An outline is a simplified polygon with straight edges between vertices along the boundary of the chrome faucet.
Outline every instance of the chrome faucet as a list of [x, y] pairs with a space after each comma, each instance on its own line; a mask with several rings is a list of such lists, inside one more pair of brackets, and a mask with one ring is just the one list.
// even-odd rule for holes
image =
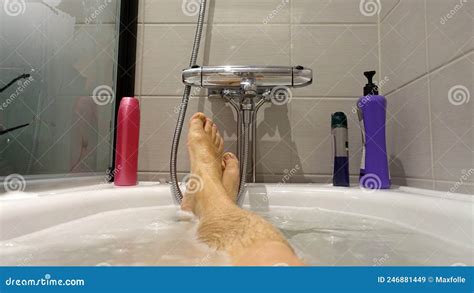
[[243, 91], [244, 98], [254, 98], [256, 95], [257, 97], [257, 84], [255, 78], [243, 78], [241, 81], [241, 88]]
[[[257, 125], [256, 121], [257, 113], [261, 106], [266, 102], [272, 101], [273, 90], [277, 88], [303, 87], [312, 84], [313, 76], [312, 70], [301, 66], [290, 67], [266, 66], [193, 66], [193, 67], [183, 70], [182, 77], [184, 85], [208, 88], [208, 93], [209, 97], [217, 97], [224, 98], [227, 102], [233, 106], [237, 114], [237, 152], [240, 162], [241, 174], [245, 174], [245, 177], [251, 176], [245, 181], [252, 182], [256, 182], [256, 135]], [[247, 170], [248, 161], [250, 161], [250, 170]]]

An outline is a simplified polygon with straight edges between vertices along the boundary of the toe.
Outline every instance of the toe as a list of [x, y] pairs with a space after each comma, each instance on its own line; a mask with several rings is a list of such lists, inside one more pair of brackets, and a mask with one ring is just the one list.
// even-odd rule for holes
[[235, 155], [231, 153], [225, 153], [223, 157], [223, 161], [225, 166], [222, 177], [222, 181], [224, 186], [227, 191], [230, 198], [234, 203], [237, 198], [240, 181], [240, 170], [239, 162]]
[[207, 118], [206, 117], [203, 113], [196, 113], [190, 118], [189, 123], [188, 141], [188, 145], [192, 144], [195, 142], [200, 141], [205, 138], [204, 126]]
[[190, 127], [197, 126], [203, 128], [207, 118], [204, 113], [199, 112], [197, 113], [196, 113], [191, 117], [189, 121], [190, 125]]
[[225, 165], [226, 172], [228, 171], [232, 172], [233, 175], [239, 175], [239, 162], [235, 155], [233, 153], [227, 152], [229, 153], [225, 153], [223, 157]]
[[204, 125], [204, 129], [206, 133], [211, 134], [212, 132], [213, 127], [214, 123], [208, 118], [207, 118]]
[[215, 141], [217, 137], [218, 134], [218, 130], [216, 125], [214, 124], [213, 124], [211, 132], [213, 142], [214, 141]]
[[214, 139], [214, 143], [216, 147], [219, 147], [221, 140], [222, 139], [220, 134], [221, 133], [217, 132], [215, 137]]
[[224, 151], [224, 140], [221, 136], [219, 139], [218, 147], [218, 151], [221, 155]]

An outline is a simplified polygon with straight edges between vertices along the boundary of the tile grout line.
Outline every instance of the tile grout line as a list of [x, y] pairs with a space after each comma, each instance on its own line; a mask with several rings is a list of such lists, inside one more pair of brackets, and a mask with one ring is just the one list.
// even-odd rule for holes
[[[378, 15], [378, 19], [377, 30], [378, 38], [377, 42], [378, 46], [378, 65], [379, 75], [380, 77], [384, 76], [382, 70], [382, 53], [381, 44], [382, 40], [381, 33], [381, 22], [382, 24], [381, 18], [379, 13]], [[392, 8], [391, 12], [393, 10]]]
[[[141, 101], [142, 94], [143, 78], [143, 71], [144, 65], [143, 67], [143, 62], [145, 51], [145, 45], [144, 47], [145, 41], [145, 25], [138, 25], [140, 28], [141, 41], [140, 44], [140, 58], [138, 61], [140, 65], [139, 68], [139, 79], [138, 94], [140, 98], [138, 99]], [[145, 6], [143, 1], [142, 0], [139, 4], [139, 14], [141, 14], [141, 18], [145, 21]]]
[[401, 1], [402, 0], [398, 0], [398, 1], [387, 13], [380, 21], [379, 23], [381, 24], [391, 15], [393, 11], [395, 11], [398, 6], [400, 5]]
[[[435, 189], [436, 185], [434, 167], [434, 142], [433, 138], [432, 115], [431, 92], [431, 76], [430, 69], [429, 46], [427, 42], [425, 50], [426, 53], [425, 56], [426, 64], [428, 68], [427, 78], [428, 80], [428, 109], [430, 140], [430, 152], [431, 168], [432, 188]], [[428, 32], [427, 9], [427, 0], [424, 0], [424, 15], [425, 33], [426, 39], [428, 36]]]
[[443, 70], [456, 63], [465, 58], [469, 58], [469, 57], [474, 51], [474, 49], [473, 49], [458, 56], [444, 64], [426, 72], [418, 77], [417, 77], [395, 89], [391, 91], [386, 94], [388, 96], [394, 94], [415, 83], [431, 75], [438, 73]]

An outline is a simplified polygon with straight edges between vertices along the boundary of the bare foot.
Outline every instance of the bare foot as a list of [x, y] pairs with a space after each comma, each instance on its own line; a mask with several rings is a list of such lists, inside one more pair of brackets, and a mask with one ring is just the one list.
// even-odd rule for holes
[[222, 182], [232, 201], [236, 204], [239, 189], [240, 181], [240, 167], [239, 162], [236, 156], [229, 152], [223, 155], [223, 164], [224, 170], [223, 168]]
[[[236, 156], [232, 153], [228, 152], [223, 155], [222, 166], [222, 182], [226, 191], [227, 191], [230, 198], [236, 204], [239, 189], [240, 181], [240, 167], [239, 162]], [[193, 193], [185, 193], [181, 206], [182, 210], [191, 212], [194, 210], [195, 200]]]
[[202, 113], [196, 113], [191, 118], [189, 124], [188, 143], [187, 141], [191, 165], [191, 173], [198, 176], [215, 177], [220, 179], [222, 176], [222, 170], [221, 165], [224, 146], [224, 142], [215, 124]]
[[[233, 160], [227, 155], [227, 160], [224, 160], [223, 156], [224, 142], [215, 124], [202, 113], [197, 113], [190, 118], [188, 138], [188, 151], [190, 155], [191, 167], [191, 174], [195, 176], [204, 184], [204, 179], [211, 182], [216, 179], [221, 181], [225, 170], [225, 165], [233, 166]], [[181, 207], [186, 211], [192, 211], [196, 213], [195, 208], [196, 202], [194, 193], [186, 193], [183, 199]], [[233, 172], [228, 172], [227, 178]], [[233, 181], [228, 179], [229, 184]]]

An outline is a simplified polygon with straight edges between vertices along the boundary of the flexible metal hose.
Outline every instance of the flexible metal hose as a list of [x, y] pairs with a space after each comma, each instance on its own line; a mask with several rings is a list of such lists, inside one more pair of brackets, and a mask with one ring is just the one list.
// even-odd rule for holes
[[[185, 117], [190, 96], [191, 90], [191, 86], [186, 85], [184, 91], [178, 116], [177, 124], [174, 135], [172, 143], [172, 148], [170, 162], [170, 170], [172, 185], [172, 192], [175, 199], [178, 203], [181, 203], [183, 195], [179, 187], [177, 176], [177, 156], [180, 138], [182, 131]], [[195, 66], [197, 61], [202, 35], [203, 27], [207, 4], [207, 0], [201, 0], [201, 2], [197, 24], [194, 42], [190, 62], [190, 67]]]
[[244, 204], [243, 203], [247, 173], [248, 162], [249, 142], [249, 132], [250, 124], [245, 124], [245, 123], [242, 118], [241, 120], [242, 126], [242, 134], [244, 138], [243, 147], [242, 145], [241, 152], [241, 156], [239, 159], [241, 163], [240, 180], [239, 191], [237, 197], [237, 203], [240, 205]]
[[[186, 85], [184, 91], [178, 116], [177, 124], [172, 143], [172, 148], [170, 162], [170, 171], [172, 184], [171, 185], [172, 194], [177, 203], [182, 203], [183, 195], [180, 189], [177, 176], [177, 156], [179, 144], [184, 122], [191, 91], [191, 86]], [[245, 192], [246, 176], [249, 146], [249, 124], [242, 121], [241, 119], [244, 140], [242, 154], [239, 158], [241, 162], [241, 177], [238, 196], [237, 197], [237, 202], [241, 204]], [[207, 0], [202, 0], [200, 7], [195, 36], [190, 63], [190, 67], [196, 66], [197, 59], [199, 52], [200, 44], [202, 37], [203, 26], [207, 4]]]

